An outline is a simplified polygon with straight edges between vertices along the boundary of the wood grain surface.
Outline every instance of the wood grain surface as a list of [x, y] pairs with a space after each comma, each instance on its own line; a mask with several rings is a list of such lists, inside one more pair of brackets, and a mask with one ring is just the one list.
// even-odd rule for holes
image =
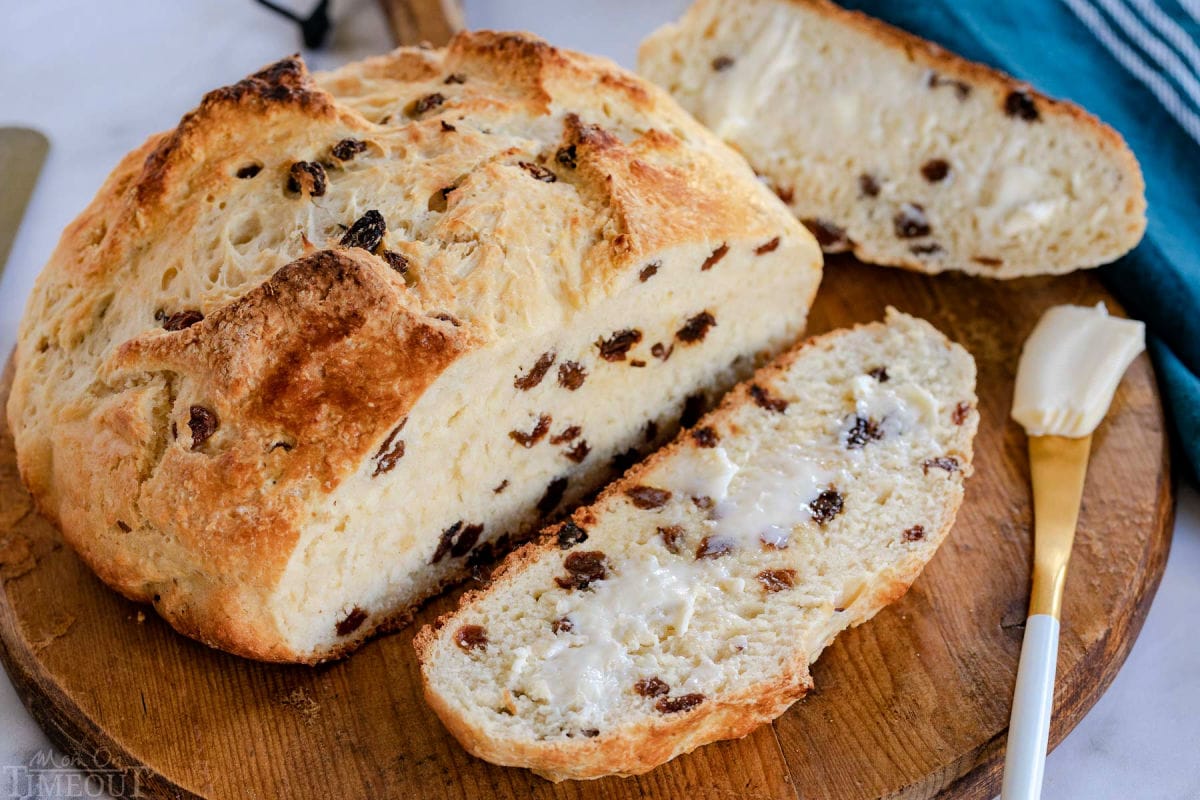
[[380, 0], [396, 45], [418, 45], [425, 41], [436, 47], [444, 46], [455, 33], [464, 28], [463, 12], [459, 0]]
[[[422, 702], [411, 638], [417, 627], [451, 606], [452, 595], [429, 603], [412, 628], [378, 639], [347, 660], [316, 668], [265, 665], [227, 656], [177, 635], [151, 612], [108, 591], [62, 543], [55, 529], [37, 515], [18, 480], [7, 422], [0, 425], [0, 656], [26, 704], [55, 741], [84, 765], [104, 769], [115, 792], [145, 797], [278, 798], [823, 798], [991, 798], [996, 792], [1027, 601], [1031, 554], [1031, 513], [1024, 434], [1007, 418], [1019, 346], [1045, 307], [1064, 302], [1091, 304], [1108, 297], [1092, 274], [995, 283], [958, 276], [929, 277], [832, 258], [811, 319], [811, 333], [881, 317], [887, 304], [928, 319], [971, 351], [979, 365], [980, 424], [975, 468], [957, 524], [936, 557], [908, 594], [869, 623], [841, 635], [814, 667], [816, 689], [777, 721], [738, 741], [710, 745], [637, 778], [551, 784], [523, 770], [495, 767], [466, 755]], [[1133, 644], [1161, 576], [1169, 546], [1174, 503], [1162, 412], [1149, 360], [1143, 355], [1132, 365], [1097, 436], [1066, 591], [1052, 741], [1058, 743], [1106, 689]]]

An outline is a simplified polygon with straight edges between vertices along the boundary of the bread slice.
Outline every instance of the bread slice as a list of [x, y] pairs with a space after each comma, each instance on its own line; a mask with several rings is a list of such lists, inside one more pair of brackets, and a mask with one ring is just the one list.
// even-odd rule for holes
[[471, 753], [495, 763], [528, 767], [553, 780], [638, 774], [708, 742], [737, 737], [778, 716], [812, 686], [808, 667], [841, 629], [862, 623], [904, 593], [933, 555], [953, 523], [971, 467], [972, 441], [977, 425], [973, 358], [924, 322], [889, 309], [887, 321], [820, 336], [788, 354], [731, 393], [717, 410], [607, 489], [598, 500], [503, 562], [489, 587], [465, 596], [459, 609], [423, 629], [415, 638], [427, 699], [449, 729]]
[[41, 508], [104, 580], [133, 599], [148, 601], [179, 630], [231, 652], [262, 659], [313, 662], [347, 652], [380, 627], [402, 623], [417, 603], [589, 494], [670, 435], [681, 419], [796, 340], [821, 275], [821, 253], [810, 235], [755, 178], [746, 162], [680, 109], [665, 92], [601, 59], [561, 50], [529, 35], [477, 32], [460, 34], [444, 49], [402, 49], [313, 78], [295, 57], [209, 95], [179, 125], [126, 158], [62, 241], [37, 283], [23, 319], [10, 412], [22, 474]]
[[680, 21], [655, 31], [640, 47], [639, 72], [667, 89], [694, 115], [742, 152], [829, 252], [849, 250], [864, 261], [935, 273], [952, 270], [999, 278], [1065, 272], [1110, 262], [1137, 245], [1145, 227], [1144, 183], [1134, 156], [1117, 133], [1075, 105], [1051, 99], [1006, 76], [862, 14], [847, 11], [825, 0], [697, 0]]

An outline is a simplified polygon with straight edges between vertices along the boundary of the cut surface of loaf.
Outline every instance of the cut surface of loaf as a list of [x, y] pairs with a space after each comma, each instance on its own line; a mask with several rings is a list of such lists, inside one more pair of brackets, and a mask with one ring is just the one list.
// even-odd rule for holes
[[1046, 97], [1001, 73], [953, 55], [931, 43], [824, 0], [698, 0], [677, 23], [664, 26], [644, 41], [639, 52], [639, 72], [667, 89], [694, 115], [742, 152], [829, 252], [852, 250], [861, 260], [935, 273], [950, 269], [999, 278], [1068, 271], [1108, 263], [1136, 246], [1145, 228], [1144, 184], [1134, 156], [1117, 133], [1075, 105]]
[[823, 335], [790, 352], [733, 391], [716, 410], [604, 491], [598, 500], [506, 559], [486, 588], [466, 595], [458, 610], [421, 630], [416, 640], [427, 699], [453, 734], [473, 754], [495, 763], [528, 767], [554, 780], [641, 773], [710, 741], [739, 737], [779, 715], [812, 686], [808, 667], [839, 631], [868, 619], [907, 590], [948, 533], [962, 498], [977, 422], [974, 360], [926, 323], [890, 309], [887, 321]]
[[678, 423], [799, 336], [822, 270], [820, 249], [738, 157], [658, 89], [606, 61], [552, 47], [532, 35], [486, 32], [460, 34], [444, 49], [403, 49], [314, 77], [293, 57], [205, 97], [198, 109], [127, 157], [65, 235], [35, 287], [23, 319], [10, 410], [22, 475], [41, 509], [103, 580], [132, 598], [151, 602], [179, 630], [218, 647], [263, 660], [316, 661], [348, 651], [377, 629], [402, 622], [415, 604], [568, 507], [670, 436]]

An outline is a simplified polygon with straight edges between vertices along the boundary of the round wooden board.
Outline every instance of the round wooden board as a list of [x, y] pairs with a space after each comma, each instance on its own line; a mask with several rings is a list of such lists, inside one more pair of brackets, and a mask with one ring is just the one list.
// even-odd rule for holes
[[[177, 635], [151, 612], [108, 591], [62, 543], [55, 529], [37, 515], [19, 482], [7, 423], [0, 425], [0, 635], [4, 664], [29, 709], [54, 740], [84, 766], [104, 770], [113, 791], [137, 796], [411, 798], [730, 798], [990, 798], [996, 794], [1029, 588], [1031, 511], [1024, 434], [1007, 418], [1019, 346], [1046, 306], [1111, 300], [1092, 274], [994, 283], [957, 276], [928, 277], [832, 259], [810, 323], [812, 333], [880, 317], [888, 304], [929, 320], [972, 352], [978, 362], [981, 421], [975, 471], [951, 537], [907, 595], [863, 627], [842, 634], [814, 667], [815, 690], [780, 719], [741, 740], [710, 745], [637, 778], [552, 785], [524, 770], [495, 767], [466, 755], [423, 702], [410, 638], [417, 628], [451, 606], [453, 596], [441, 597], [424, 608], [413, 626], [370, 643], [348, 660], [315, 668], [259, 664], [225, 655]], [[1095, 441], [1066, 594], [1051, 742], [1059, 742], [1106, 689], [1133, 644], [1161, 576], [1169, 546], [1174, 504], [1163, 415], [1149, 359], [1134, 362]], [[10, 372], [0, 392], [7, 398]]]

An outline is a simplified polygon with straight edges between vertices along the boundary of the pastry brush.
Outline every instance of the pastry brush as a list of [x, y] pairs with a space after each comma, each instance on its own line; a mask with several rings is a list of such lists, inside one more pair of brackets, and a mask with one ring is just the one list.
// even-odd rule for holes
[[1031, 598], [1019, 665], [1009, 728], [1001, 800], [1036, 800], [1040, 797], [1051, 718], [1063, 591], [1085, 480], [1093, 432], [1107, 412], [1127, 365], [1144, 349], [1144, 325], [1139, 322], [1109, 316], [1102, 304], [1095, 307], [1056, 306], [1043, 315], [1024, 345], [1017, 372], [1012, 415], [1027, 431], [1034, 510], [1034, 561]]

